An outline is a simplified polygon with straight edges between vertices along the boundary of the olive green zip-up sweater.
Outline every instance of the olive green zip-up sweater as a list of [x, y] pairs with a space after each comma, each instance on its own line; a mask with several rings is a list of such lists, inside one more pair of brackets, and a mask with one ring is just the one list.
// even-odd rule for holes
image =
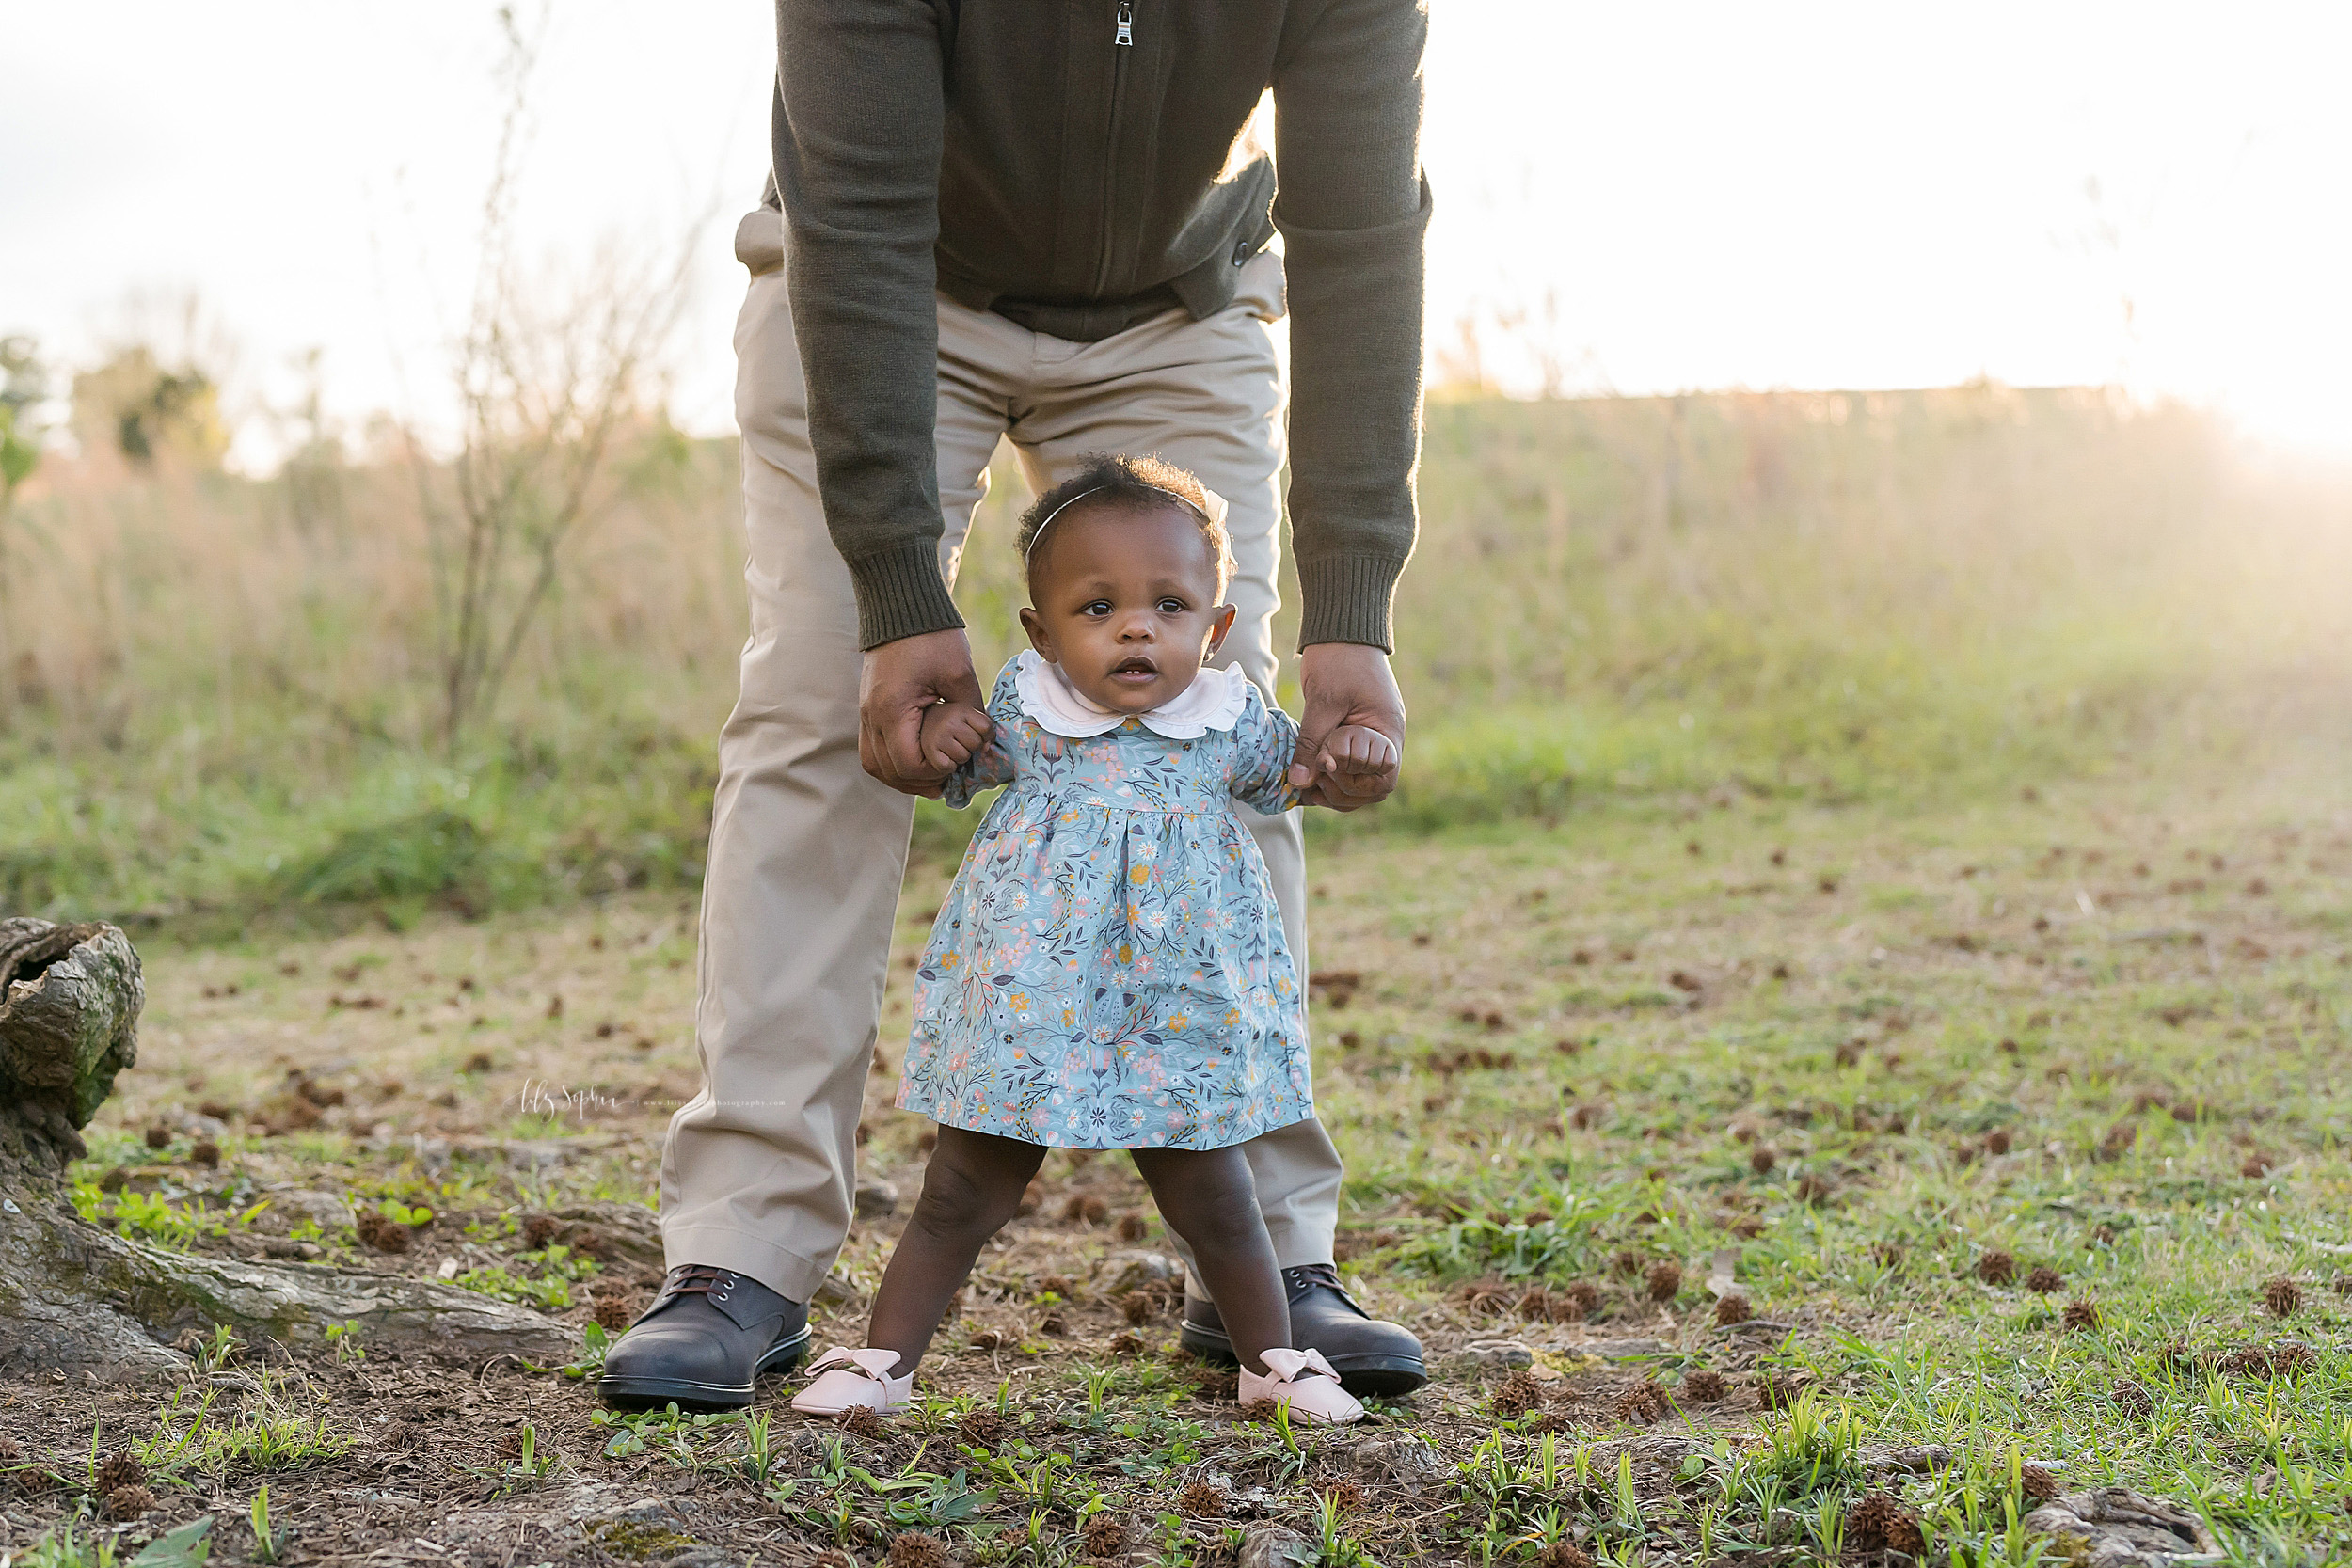
[[[1291, 325], [1290, 509], [1304, 602], [1301, 641], [1391, 645], [1390, 599], [1415, 539], [1427, 190], [1418, 160], [1426, 14], [1421, 0], [776, 0], [780, 67], [773, 126], [774, 182], [785, 216], [791, 309], [807, 377], [809, 424], [827, 523], [856, 584], [862, 646], [962, 625], [936, 566], [941, 520], [934, 442], [937, 331], [933, 290], [1057, 337], [1095, 341], [1179, 304], [1200, 318], [1230, 303], [1239, 265], [1282, 233]], [[1267, 87], [1276, 105], [1272, 158], [1248, 145], [1244, 130]]]

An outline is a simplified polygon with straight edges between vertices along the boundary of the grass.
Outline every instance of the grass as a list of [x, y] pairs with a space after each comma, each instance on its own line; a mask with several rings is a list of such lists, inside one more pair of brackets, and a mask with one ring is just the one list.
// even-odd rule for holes
[[[2220, 1526], [2293, 1540], [2336, 1539], [2348, 1489], [2343, 1333], [2346, 1196], [2340, 1057], [2352, 1028], [2352, 948], [2335, 890], [2350, 851], [2341, 790], [2325, 786], [2259, 830], [2122, 811], [2111, 797], [2084, 817], [2014, 806], [1907, 817], [1871, 832], [1865, 815], [1725, 810], [1675, 828], [1517, 836], [1508, 861], [1484, 854], [1447, 876], [1436, 849], [1375, 855], [1329, 877], [1353, 883], [1342, 947], [1354, 964], [1368, 927], [1405, 949], [1352, 992], [1340, 1054], [1351, 1196], [1382, 1218], [1359, 1263], [1372, 1279], [1496, 1280], [1506, 1321], [1525, 1287], [1595, 1284], [1609, 1313], [1637, 1316], [1643, 1293], [1616, 1261], [1737, 1254], [1739, 1281], [1766, 1317], [1804, 1327], [1754, 1338], [1755, 1365], [1800, 1374], [1870, 1447], [1944, 1442], [1981, 1469], [2012, 1452], [2063, 1462], [2065, 1486], [2124, 1483], [2182, 1501]], [[1910, 1487], [1929, 1534], [1997, 1558], [2009, 1522], [1977, 1475]], [[1674, 1346], [1661, 1370], [1709, 1366], [1747, 1337]], [[1810, 1473], [1798, 1495], [1859, 1493], [1845, 1461]], [[2302, 1280], [2295, 1311], [2278, 1318], [2262, 1287], [2274, 1276]], [[2013, 1283], [1983, 1284], [1976, 1268], [1988, 1250], [2014, 1255]], [[1790, 1427], [1767, 1427], [1785, 1491]], [[1706, 1304], [1689, 1269], [1670, 1314]], [[2046, 1295], [2021, 1283], [2037, 1264], [2059, 1275]], [[1491, 1069], [1454, 1068], [1469, 1040]], [[1441, 957], [1412, 937], [1447, 932]]]
[[247, 1403], [229, 1411], [218, 1410], [212, 1391], [190, 1400], [184, 1390], [174, 1390], [155, 1414], [152, 1429], [130, 1447], [152, 1482], [159, 1485], [193, 1484], [193, 1478], [312, 1467], [342, 1455], [353, 1446], [351, 1435], [331, 1427], [316, 1391], [301, 1376], [262, 1368], [254, 1374], [259, 1392]]
[[[1311, 823], [1318, 1108], [1348, 1162], [1340, 1250], [1359, 1297], [1423, 1336], [1439, 1381], [1348, 1435], [1234, 1420], [1225, 1389], [1174, 1354], [1168, 1293], [1118, 1286], [1124, 1254], [1168, 1243], [1123, 1162], [1054, 1156], [1036, 1208], [984, 1257], [908, 1416], [864, 1432], [803, 1420], [772, 1386], [744, 1417], [602, 1416], [582, 1398], [601, 1340], [569, 1370], [469, 1369], [485, 1403], [440, 1407], [389, 1347], [335, 1341], [231, 1409], [208, 1383], [110, 1403], [0, 1386], [27, 1465], [62, 1480], [34, 1499], [32, 1553], [87, 1562], [122, 1533], [78, 1503], [103, 1429], [146, 1455], [171, 1525], [196, 1487], [269, 1490], [267, 1534], [389, 1529], [349, 1512], [356, 1477], [397, 1455], [442, 1533], [484, 1509], [535, 1509], [624, 1560], [787, 1536], [869, 1560], [921, 1534], [974, 1563], [1068, 1563], [1145, 1550], [1171, 1568], [1228, 1561], [1246, 1532], [1279, 1524], [1320, 1564], [1854, 1561], [1915, 1530], [1923, 1561], [2017, 1565], [2065, 1554], [2024, 1525], [2044, 1490], [2122, 1485], [2185, 1511], [2240, 1564], [2340, 1560], [2352, 1512], [2352, 1185], [2344, 1056], [2352, 1036], [2352, 843], [2335, 481], [2260, 468], [2196, 420], [2073, 394], [1973, 389], [1886, 399], [1739, 398], [1432, 409], [1425, 554], [1406, 580], [1400, 664], [1416, 713], [1406, 788], [1380, 815]], [[699, 490], [644, 499], [581, 580], [656, 607], [628, 634], [575, 597], [511, 712], [458, 756], [428, 760], [405, 724], [401, 578], [370, 551], [264, 562], [269, 614], [182, 617], [202, 657], [181, 659], [142, 628], [74, 677], [70, 626], [43, 631], [40, 723], [21, 705], [0, 796], [0, 854], [21, 904], [138, 911], [151, 996], [140, 1050], [73, 1175], [82, 1213], [164, 1244], [448, 1276], [580, 1323], [650, 1283], [645, 1268], [578, 1251], [549, 1225], [574, 1204], [652, 1200], [663, 1118], [699, 1082], [689, 1035], [700, 818], [734, 626], [708, 551], [664, 563], [638, 545], [723, 498], [724, 466], [710, 452]], [[906, 971], [893, 964], [863, 1133], [863, 1166], [913, 1191], [922, 1126], [886, 1109], [909, 1022]], [[695, 1521], [569, 1523], [565, 1487], [692, 1474]], [[896, 1217], [860, 1220], [816, 1320], [820, 1343], [850, 1338], [898, 1229]], [[966, 817], [926, 811], [895, 950], [918, 948]], [[1009, 562], [977, 550], [964, 586], [984, 663], [999, 656]], [[300, 689], [238, 684], [263, 635], [316, 655]], [[225, 483], [187, 503], [260, 538], [259, 501]], [[333, 1222], [337, 1201], [405, 1228], [396, 1254]], [[176, 589], [155, 570], [118, 588], [159, 614]], [[321, 641], [288, 643], [301, 590], [316, 593]], [[358, 476], [360, 508], [399, 538], [394, 503]], [[110, 749], [103, 719], [124, 683], [142, 684]], [[302, 727], [326, 694], [369, 723]], [[238, 1375], [241, 1350], [215, 1337], [200, 1370]], [[387, 612], [363, 626], [345, 610], [372, 582]], [[400, 1448], [374, 1418], [411, 1407]]]
[[[2288, 472], [2235, 453], [2218, 427], [2175, 409], [2132, 410], [2091, 391], [1970, 388], [1933, 392], [1433, 404], [1422, 483], [1425, 535], [1398, 597], [1399, 674], [1417, 715], [1406, 786], [1378, 822], [1318, 823], [1324, 833], [1426, 832], [1726, 788], [1806, 799], [1956, 799], [2141, 761], [2146, 749], [2242, 745], [2283, 696], [2336, 689], [2351, 626], [2329, 584], [2352, 571], [2342, 476]], [[23, 911], [99, 911], [234, 930], [250, 919], [410, 922], [436, 907], [480, 912], [699, 881], [720, 723], [742, 632], [733, 449], [707, 442], [639, 483], [577, 556], [502, 710], [447, 752], [433, 738], [435, 625], [411, 485], [396, 467], [337, 469], [338, 506], [298, 515], [278, 483], [166, 473], [138, 479], [52, 463], [17, 508], [26, 538], [8, 634], [17, 667], [0, 686], [0, 902]], [[983, 673], [1006, 657], [1021, 589], [1006, 537], [1022, 485], [1006, 466], [959, 582]], [[970, 818], [924, 810], [924, 844], [951, 854]], [[1294, 582], [1277, 644], [1295, 624]]]
[[513, 1259], [518, 1272], [497, 1266], [480, 1267], [458, 1275], [456, 1284], [502, 1300], [532, 1306], [545, 1311], [559, 1311], [574, 1305], [574, 1285], [594, 1277], [601, 1269], [593, 1259], [573, 1256], [567, 1246], [556, 1244], [518, 1254]]
[[[1148, 1318], [1136, 1353], [1104, 1259], [1160, 1237], [1134, 1177], [1114, 1161], [1049, 1161], [1045, 1202], [986, 1260], [926, 1377], [927, 1404], [872, 1437], [802, 1421], [774, 1391], [750, 1418], [637, 1417], [592, 1427], [574, 1381], [524, 1385], [537, 1446], [591, 1477], [621, 1465], [675, 1465], [814, 1546], [931, 1533], [973, 1562], [1076, 1561], [1089, 1518], [1107, 1514], [1166, 1561], [1208, 1561], [1262, 1515], [1295, 1531], [1322, 1562], [1530, 1562], [1556, 1544], [1607, 1561], [1728, 1560], [1754, 1550], [1831, 1561], [1891, 1506], [1936, 1562], [2024, 1563], [2050, 1547], [2024, 1528], [2032, 1464], [2068, 1491], [2121, 1484], [2188, 1511], [2241, 1562], [2319, 1561], [2342, 1544], [2352, 1482], [2352, 1295], [2343, 1052], [2352, 1032], [2351, 807], [2330, 751], [2264, 770], [2051, 782], [2026, 799], [1830, 801], [1752, 792], [1321, 846], [1314, 871], [1321, 1111], [1348, 1160], [1343, 1265], [1372, 1309], [1412, 1323], [1442, 1369], [1438, 1385], [1354, 1437], [1242, 1423], [1159, 1351], [1173, 1323]], [[659, 1074], [686, 1062], [682, 1040], [644, 1051], [596, 1028], [622, 994], [641, 1016], [684, 1012], [691, 974], [671, 965], [677, 905], [646, 892], [595, 906], [219, 947], [150, 942], [150, 1050], [102, 1118], [83, 1178], [157, 1159], [137, 1134], [201, 1098], [233, 1097], [256, 1031], [310, 1018], [362, 954], [366, 986], [411, 1008], [341, 1009], [309, 1066], [364, 1109], [298, 1134], [262, 1135], [232, 1117], [211, 1185], [300, 1183], [436, 1212], [397, 1267], [425, 1274], [462, 1237], [514, 1277], [560, 1281], [517, 1218], [589, 1196], [650, 1196], [660, 1111], [550, 1121], [517, 1095], [527, 1080], [593, 1077], [599, 1052]], [[443, 1049], [412, 1033], [461, 971], [504, 1022], [465, 1032], [496, 1058], [443, 1107], [412, 1055]], [[875, 1079], [866, 1166], [910, 1189], [920, 1126], [887, 1111], [888, 1074]], [[482, 1137], [509, 1132], [580, 1144], [580, 1157], [542, 1173], [511, 1168]], [[1532, 1402], [1466, 1353], [1508, 1338], [1535, 1356]], [[1353, 1455], [1401, 1437], [1425, 1444], [1437, 1471], [1407, 1483]], [[862, 1223], [839, 1274], [869, 1290], [896, 1230]], [[324, 1506], [293, 1471], [271, 1474], [272, 1507], [291, 1522]], [[1725, 1262], [1752, 1324], [1722, 1328], [1707, 1276]], [[907, 893], [899, 942], [913, 942], [943, 873], [926, 868]], [[1212, 1476], [1249, 1506], [1176, 1507], [1187, 1484]], [[903, 972], [894, 972], [882, 1033], [886, 1063], [907, 1025]], [[820, 1309], [819, 1340], [856, 1333], [856, 1299]], [[415, 1162], [417, 1136], [464, 1146], [435, 1172]], [[1076, 1193], [1105, 1199], [1102, 1224], [1061, 1218]], [[462, 1462], [516, 1487], [514, 1456]], [[419, 1085], [384, 1100], [360, 1090], [383, 1073]], [[1931, 1444], [1915, 1473], [1881, 1461]], [[2281, 1317], [2267, 1282], [2296, 1282]], [[1661, 1299], [1651, 1267], [1679, 1265]]]

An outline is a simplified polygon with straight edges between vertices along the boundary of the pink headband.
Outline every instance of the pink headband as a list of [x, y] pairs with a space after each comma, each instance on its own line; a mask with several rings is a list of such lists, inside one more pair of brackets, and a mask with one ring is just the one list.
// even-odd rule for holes
[[[1111, 486], [1106, 483], [1089, 487], [1066, 499], [1041, 520], [1025, 551], [1025, 559], [1033, 554], [1037, 544], [1053, 521], [1063, 512], [1079, 501]], [[1136, 483], [1169, 498], [1194, 511], [1206, 521], [1213, 521], [1203, 508], [1181, 493], [1136, 479]]]

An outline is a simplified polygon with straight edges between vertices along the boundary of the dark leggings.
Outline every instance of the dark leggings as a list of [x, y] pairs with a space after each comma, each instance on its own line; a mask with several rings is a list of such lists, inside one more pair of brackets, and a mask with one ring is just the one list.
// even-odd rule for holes
[[[912, 1218], [889, 1262], [872, 1310], [866, 1342], [899, 1353], [896, 1375], [911, 1373], [928, 1348], [953, 1293], [966, 1280], [980, 1249], [1012, 1216], [1047, 1150], [1040, 1145], [942, 1126]], [[1286, 1297], [1243, 1150], [1237, 1147], [1210, 1150], [1138, 1148], [1132, 1155], [1167, 1224], [1186, 1243], [1242, 1365], [1263, 1374], [1263, 1352], [1290, 1344]]]

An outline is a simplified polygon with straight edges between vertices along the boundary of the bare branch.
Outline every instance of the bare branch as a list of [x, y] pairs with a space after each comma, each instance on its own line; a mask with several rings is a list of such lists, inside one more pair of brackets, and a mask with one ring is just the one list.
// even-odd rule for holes
[[454, 375], [461, 411], [458, 451], [447, 467], [453, 507], [425, 499], [432, 540], [444, 746], [454, 751], [470, 723], [493, 711], [538, 618], [560, 584], [568, 541], [595, 522], [610, 499], [606, 481], [619, 433], [644, 414], [644, 390], [682, 314], [691, 248], [686, 235], [662, 265], [631, 261], [610, 247], [584, 275], [569, 279], [526, 276], [515, 254], [520, 170], [530, 137], [529, 92], [549, 16], [544, 5], [527, 26], [508, 8], [500, 14], [506, 45], [497, 74], [507, 103], [484, 205], [480, 255], [469, 324], [458, 343]]

